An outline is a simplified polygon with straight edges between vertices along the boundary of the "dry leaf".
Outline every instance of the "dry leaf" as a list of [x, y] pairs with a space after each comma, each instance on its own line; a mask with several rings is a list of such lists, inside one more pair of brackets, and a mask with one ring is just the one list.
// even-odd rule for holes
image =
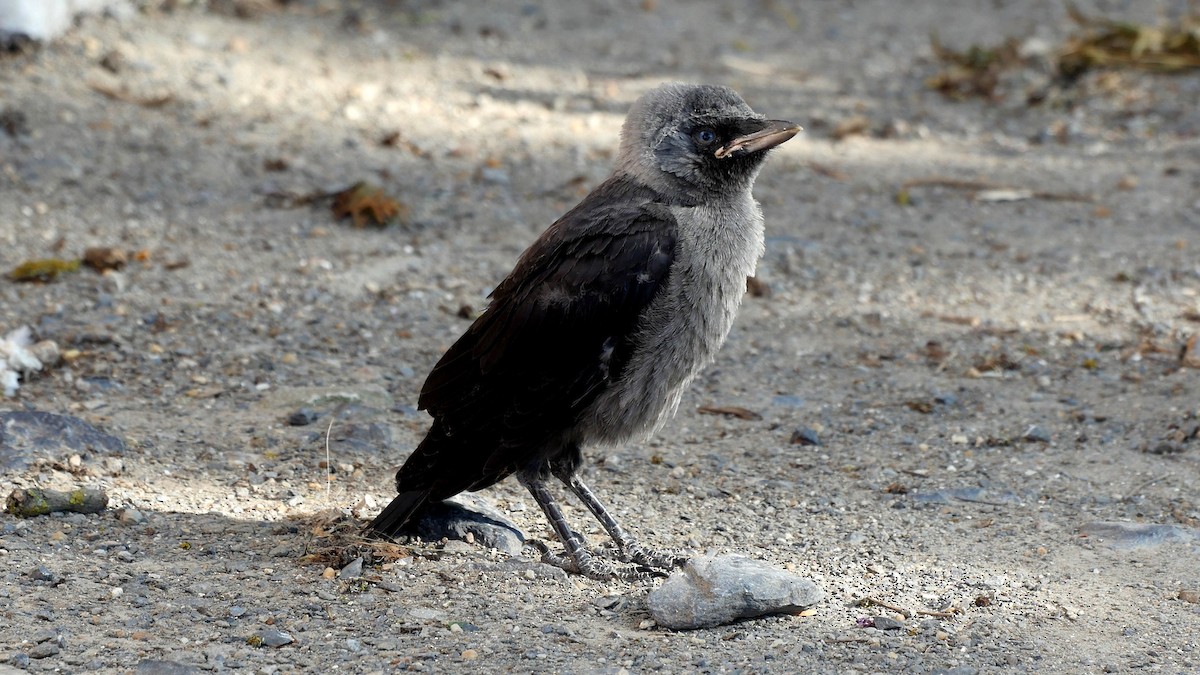
[[990, 47], [974, 45], [961, 52], [944, 47], [934, 33], [930, 38], [931, 46], [936, 57], [946, 65], [944, 69], [926, 80], [926, 85], [949, 98], [962, 99], [973, 97], [981, 97], [989, 99], [998, 99], [1003, 97], [999, 90], [1000, 76], [1004, 71], [1013, 69], [1023, 64], [1018, 41], [1010, 37], [1001, 45]]
[[364, 182], [359, 182], [333, 195], [332, 213], [338, 219], [350, 216], [355, 227], [364, 228], [368, 223], [368, 219], [378, 226], [385, 226], [396, 218], [406, 218], [408, 211], [407, 206], [387, 195], [380, 187]]
[[1058, 58], [1059, 71], [1069, 77], [1074, 77], [1091, 68], [1134, 68], [1162, 72], [1181, 72], [1200, 68], [1200, 16], [1194, 13], [1180, 18], [1174, 23], [1161, 26], [1151, 26], [1086, 16], [1073, 5], [1068, 4], [1067, 11], [1071, 18], [1084, 29], [1083, 33], [1069, 38]]
[[928, 414], [932, 412], [934, 408], [934, 406], [932, 402], [925, 400], [910, 400], [905, 402], [905, 405], [912, 410], [922, 414]]
[[79, 271], [81, 260], [67, 260], [52, 258], [26, 261], [9, 272], [8, 276], [12, 281], [23, 282], [39, 281], [46, 282], [54, 280], [61, 274]]
[[861, 135], [868, 131], [870, 124], [869, 118], [861, 115], [856, 115], [838, 122], [832, 131], [832, 135], [835, 140], [842, 140], [847, 137], [854, 135]]
[[737, 417], [740, 419], [754, 421], [761, 420], [762, 416], [757, 413], [745, 408], [736, 406], [709, 406], [705, 405], [697, 408], [697, 412], [705, 414], [713, 414]]
[[1200, 368], [1200, 349], [1198, 343], [1200, 339], [1200, 333], [1192, 335], [1186, 342], [1181, 350], [1180, 359], [1181, 366], [1195, 368]]
[[123, 249], [114, 247], [92, 247], [85, 250], [82, 261], [86, 265], [100, 272], [108, 270], [120, 270], [126, 263], [128, 258], [126, 253]]
[[747, 291], [750, 296], [758, 298], [771, 297], [771, 289], [770, 285], [754, 276], [747, 277]]

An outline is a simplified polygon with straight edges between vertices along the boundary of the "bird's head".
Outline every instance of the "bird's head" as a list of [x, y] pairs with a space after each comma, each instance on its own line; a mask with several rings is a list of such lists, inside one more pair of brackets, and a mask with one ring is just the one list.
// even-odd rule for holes
[[721, 86], [668, 83], [647, 92], [633, 104], [622, 129], [619, 165], [621, 169], [653, 186], [678, 191], [700, 199], [743, 191], [751, 186], [768, 150], [793, 137], [802, 129], [792, 122], [768, 119], [752, 110], [734, 90]]

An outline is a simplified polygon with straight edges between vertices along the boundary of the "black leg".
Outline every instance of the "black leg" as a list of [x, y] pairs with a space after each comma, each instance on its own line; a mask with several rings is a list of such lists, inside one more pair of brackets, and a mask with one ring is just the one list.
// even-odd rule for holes
[[600, 580], [607, 580], [615, 576], [616, 572], [606, 563], [593, 557], [580, 536], [569, 527], [563, 514], [546, 487], [544, 479], [539, 475], [531, 473], [522, 473], [518, 479], [527, 488], [546, 516], [556, 534], [565, 547], [568, 558], [552, 553], [545, 545], [538, 546], [543, 555], [543, 561], [554, 566], [592, 578]]
[[622, 562], [630, 562], [654, 569], [663, 570], [670, 570], [682, 565], [686, 561], [686, 557], [679, 554], [648, 549], [642, 546], [616, 521], [591, 490], [573, 470], [563, 471], [558, 467], [553, 467], [554, 473], [580, 500], [597, 519], [617, 546]]

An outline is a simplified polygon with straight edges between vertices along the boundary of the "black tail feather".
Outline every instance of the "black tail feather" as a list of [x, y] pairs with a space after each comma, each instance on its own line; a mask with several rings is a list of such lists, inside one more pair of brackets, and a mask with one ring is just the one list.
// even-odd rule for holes
[[409, 522], [413, 517], [426, 503], [430, 495], [430, 491], [424, 490], [405, 492], [396, 496], [366, 528], [366, 532], [388, 537], [392, 537], [415, 524]]

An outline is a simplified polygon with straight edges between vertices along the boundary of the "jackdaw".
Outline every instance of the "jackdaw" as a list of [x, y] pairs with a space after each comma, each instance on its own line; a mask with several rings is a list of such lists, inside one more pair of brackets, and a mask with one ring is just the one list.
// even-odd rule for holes
[[614, 173], [544, 232], [518, 259], [513, 271], [491, 293], [489, 306], [432, 369], [421, 391], [418, 405], [433, 416], [431, 430], [395, 475], [399, 494], [367, 528], [388, 537], [410, 527], [423, 505], [491, 486], [512, 474], [530, 491], [565, 548], [565, 557], [538, 543], [546, 562], [599, 580], [622, 574], [601, 549], [590, 549], [582, 536], [570, 528], [547, 486], [550, 475], [558, 479], [590, 510], [611, 537], [624, 570], [634, 575], [678, 565], [680, 558], [641, 547], [614, 519], [579, 476], [583, 445], [621, 443], [647, 436], [674, 414], [689, 383], [712, 360], [725, 339], [764, 248], [763, 216], [750, 191], [768, 150], [798, 134], [800, 126], [756, 114], [737, 93], [727, 87], [669, 83], [649, 91], [634, 103], [622, 127], [619, 155]]

